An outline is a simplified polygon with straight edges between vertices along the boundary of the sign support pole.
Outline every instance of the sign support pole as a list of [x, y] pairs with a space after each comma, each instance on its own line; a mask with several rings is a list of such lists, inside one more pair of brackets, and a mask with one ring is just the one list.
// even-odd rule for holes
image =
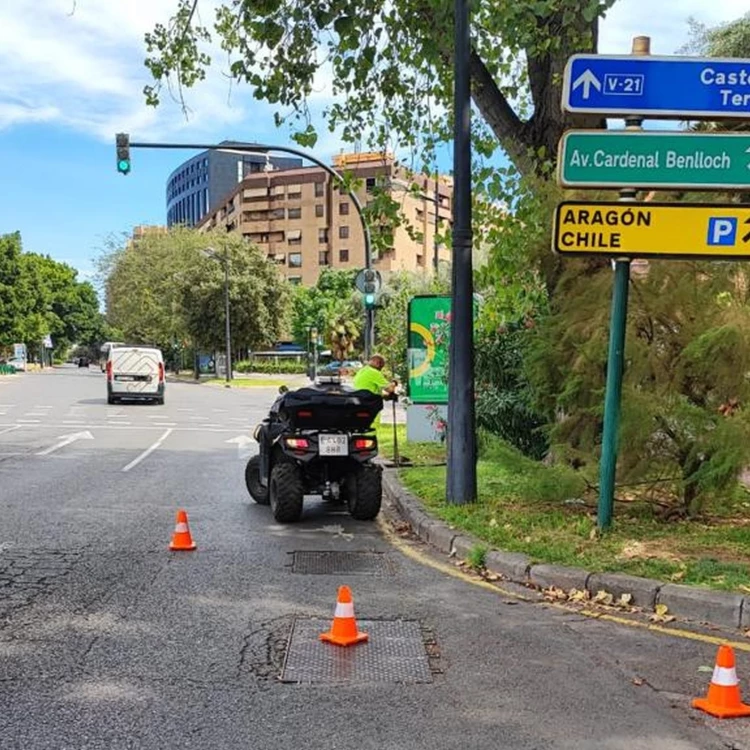
[[[607, 370], [601, 459], [600, 464], [600, 490], [598, 507], [597, 524], [600, 531], [606, 530], [611, 526], [613, 511], [623, 374], [626, 325], [630, 274], [630, 259], [617, 259], [614, 263], [614, 277]], [[632, 55], [650, 55], [650, 37], [634, 37], [632, 47]], [[642, 118], [627, 118], [626, 130], [641, 130]], [[636, 191], [631, 189], [622, 190], [620, 200], [624, 202], [634, 202]]]

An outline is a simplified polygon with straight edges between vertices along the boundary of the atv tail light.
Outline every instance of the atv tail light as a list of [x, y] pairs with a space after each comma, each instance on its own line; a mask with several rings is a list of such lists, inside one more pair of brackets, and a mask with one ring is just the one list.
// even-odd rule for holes
[[297, 412], [297, 416], [301, 418], [311, 418], [312, 416], [312, 411], [308, 410], [300, 410]]
[[368, 438], [358, 438], [354, 440], [354, 450], [361, 451], [365, 451], [373, 449], [375, 446], [375, 440]]
[[305, 438], [286, 438], [285, 441], [286, 446], [295, 450], [305, 450], [309, 448], [309, 441]]

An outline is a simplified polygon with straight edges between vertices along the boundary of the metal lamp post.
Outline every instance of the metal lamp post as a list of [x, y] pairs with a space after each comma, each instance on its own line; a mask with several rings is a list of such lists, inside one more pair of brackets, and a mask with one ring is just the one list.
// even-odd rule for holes
[[202, 253], [207, 257], [217, 260], [223, 264], [224, 268], [225, 323], [226, 371], [226, 383], [229, 384], [232, 378], [231, 339], [230, 306], [229, 287], [229, 266], [228, 249], [226, 249], [223, 257], [216, 252], [213, 248], [206, 248]]
[[475, 501], [477, 496], [474, 388], [472, 244], [471, 168], [470, 0], [455, 0], [454, 109], [454, 183], [453, 218], [452, 312], [449, 363], [448, 438], [446, 489], [446, 498], [449, 503], [460, 505]]

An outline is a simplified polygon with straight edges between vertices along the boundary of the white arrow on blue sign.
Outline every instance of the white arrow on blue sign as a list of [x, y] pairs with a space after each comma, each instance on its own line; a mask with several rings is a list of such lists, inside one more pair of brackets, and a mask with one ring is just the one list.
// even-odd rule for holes
[[618, 56], [579, 54], [568, 59], [564, 75], [562, 108], [568, 112], [624, 116], [631, 115], [670, 119], [750, 119], [750, 60], [710, 58], [639, 56]]

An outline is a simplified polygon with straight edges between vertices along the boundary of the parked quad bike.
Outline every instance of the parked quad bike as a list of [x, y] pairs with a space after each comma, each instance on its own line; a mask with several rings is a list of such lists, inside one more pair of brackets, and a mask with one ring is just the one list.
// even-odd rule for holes
[[268, 416], [255, 430], [254, 436], [259, 445], [259, 453], [248, 461], [245, 472], [246, 487], [257, 504], [270, 505], [275, 520], [281, 523], [291, 523], [300, 519], [304, 495], [322, 495], [325, 500], [346, 504], [352, 517], [359, 520], [372, 520], [379, 514], [382, 499], [381, 468], [372, 462], [378, 452], [377, 438], [371, 424], [383, 407], [383, 398], [368, 391], [355, 390], [343, 385], [335, 378], [322, 379], [313, 386], [290, 391], [283, 387]]

